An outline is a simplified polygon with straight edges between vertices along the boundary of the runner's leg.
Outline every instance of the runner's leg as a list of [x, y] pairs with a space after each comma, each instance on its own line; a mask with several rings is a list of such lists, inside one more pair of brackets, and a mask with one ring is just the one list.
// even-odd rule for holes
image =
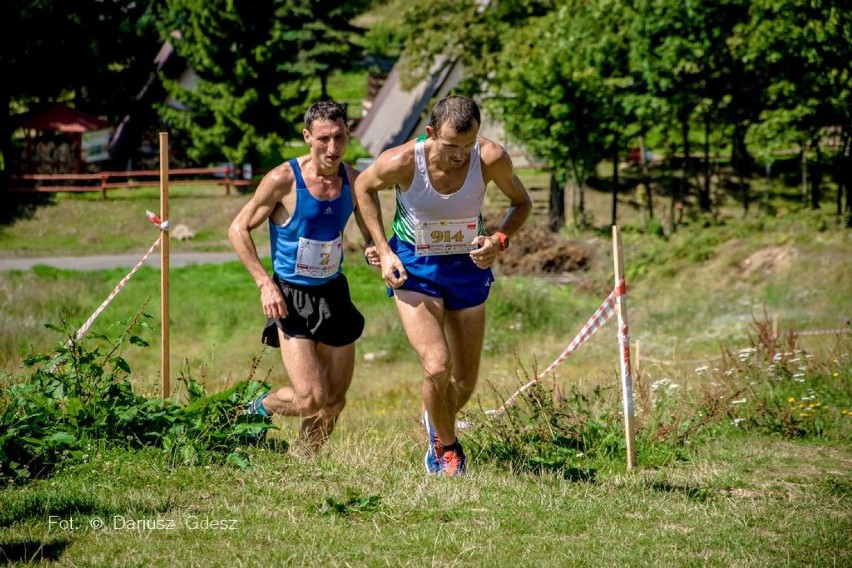
[[397, 308], [409, 342], [421, 361], [423, 380], [422, 384], [424, 404], [435, 428], [436, 435], [442, 444], [448, 445], [455, 441], [454, 418], [453, 404], [450, 385], [451, 359], [443, 328], [444, 311], [443, 300], [408, 290], [396, 290], [395, 295]]
[[279, 329], [280, 349], [283, 363], [291, 384], [271, 392], [264, 400], [264, 405], [267, 411], [287, 416], [313, 416], [322, 410], [327, 404], [329, 390], [323, 379], [323, 366], [317, 353], [316, 343], [310, 339], [286, 337]]
[[469, 400], [477, 385], [481, 354], [484, 339], [485, 321], [485, 303], [478, 306], [457, 310], [445, 310], [445, 327], [450, 351], [452, 355], [452, 374], [451, 379], [454, 417]]
[[337, 347], [318, 343], [315, 348], [318, 356], [327, 390], [326, 404], [317, 414], [303, 419], [300, 430], [300, 438], [306, 445], [309, 452], [316, 452], [325, 443], [332, 432], [341, 413], [346, 403], [346, 394], [350, 385], [354, 371], [355, 348], [354, 343], [344, 346]]

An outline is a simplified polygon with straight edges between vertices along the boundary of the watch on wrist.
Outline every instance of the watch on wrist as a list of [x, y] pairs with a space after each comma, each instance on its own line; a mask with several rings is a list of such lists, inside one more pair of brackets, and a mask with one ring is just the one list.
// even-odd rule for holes
[[506, 251], [509, 245], [509, 238], [506, 234], [501, 231], [499, 231], [493, 234], [498, 238], [500, 246], [500, 251], [502, 252]]

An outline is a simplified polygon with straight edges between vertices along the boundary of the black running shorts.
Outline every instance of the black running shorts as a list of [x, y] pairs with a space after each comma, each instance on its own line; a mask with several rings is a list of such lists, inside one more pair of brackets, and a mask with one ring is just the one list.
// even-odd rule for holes
[[335, 279], [317, 286], [306, 286], [290, 283], [280, 279], [277, 274], [273, 276], [273, 280], [282, 292], [288, 314], [285, 318], [268, 318], [261, 337], [262, 342], [273, 347], [280, 347], [277, 330], [281, 328], [286, 336], [296, 338], [305, 338], [332, 346], [343, 346], [353, 343], [361, 336], [365, 323], [364, 317], [352, 303], [347, 280], [341, 272]]

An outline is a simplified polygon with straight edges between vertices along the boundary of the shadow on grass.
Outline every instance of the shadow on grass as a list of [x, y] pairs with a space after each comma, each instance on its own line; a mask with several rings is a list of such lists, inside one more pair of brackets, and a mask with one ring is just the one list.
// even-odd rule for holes
[[59, 560], [62, 554], [72, 541], [65, 539], [52, 540], [48, 542], [35, 539], [22, 539], [20, 540], [12, 540], [8, 542], [0, 542], [0, 565], [15, 564], [22, 562], [31, 563], [53, 562]]
[[5, 225], [10, 225], [20, 219], [28, 219], [33, 217], [39, 208], [53, 203], [51, 194], [24, 194], [10, 193], [4, 192], [0, 187], [0, 199], [2, 199], [2, 207], [0, 207], [0, 226]]
[[569, 467], [562, 470], [562, 478], [568, 481], [577, 482], [595, 483], [597, 480], [597, 470], [593, 468], [579, 468]]
[[0, 502], [4, 511], [0, 516], [0, 527], [7, 527], [31, 519], [43, 519], [50, 515], [64, 518], [73, 515], [83, 515], [93, 513], [102, 513], [105, 508], [93, 498], [86, 496], [59, 496], [46, 493], [38, 493], [18, 502]]
[[711, 494], [705, 489], [698, 488], [687, 486], [671, 484], [667, 482], [652, 482], [649, 486], [652, 490], [663, 493], [678, 493], [682, 494], [691, 500], [699, 502], [704, 502], [708, 500]]

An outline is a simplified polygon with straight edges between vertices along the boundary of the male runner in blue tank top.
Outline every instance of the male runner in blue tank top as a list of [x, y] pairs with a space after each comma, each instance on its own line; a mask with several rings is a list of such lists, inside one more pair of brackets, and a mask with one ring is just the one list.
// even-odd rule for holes
[[[360, 172], [342, 162], [349, 138], [346, 111], [331, 100], [312, 104], [305, 114], [303, 136], [310, 149], [309, 153], [281, 164], [265, 175], [253, 196], [234, 219], [229, 230], [230, 241], [258, 287], [267, 324], [262, 335], [263, 342], [279, 348], [291, 384], [262, 395], [249, 406], [248, 412], [268, 417], [273, 414], [302, 417], [299, 443], [308, 455], [315, 453], [330, 435], [345, 404], [345, 397], [354, 372], [355, 342], [363, 331], [364, 319], [351, 300], [347, 281], [341, 270], [343, 251], [343, 230], [356, 207], [351, 186]], [[269, 275], [261, 263], [250, 231], [268, 221], [271, 244], [273, 275]], [[378, 256], [372, 244], [364, 252], [369, 263], [379, 267]], [[356, 211], [356, 220], [367, 241], [368, 233]]]
[[[450, 96], [439, 101], [432, 110], [427, 136], [385, 151], [354, 182], [356, 201], [379, 253], [383, 278], [395, 297], [403, 327], [422, 364], [424, 411], [423, 421], [430, 441], [424, 460], [427, 472], [452, 477], [466, 471], [465, 455], [455, 433], [456, 415], [470, 398], [476, 386], [485, 326], [485, 304], [493, 277], [491, 266], [524, 222], [531, 209], [531, 201], [504, 147], [478, 134], [481, 122], [478, 105], [468, 97]], [[486, 188], [491, 181], [509, 199], [509, 207], [498, 232], [485, 236], [481, 214]], [[396, 210], [391, 241], [387, 240], [375, 198], [378, 191], [390, 187], [396, 187]]]

